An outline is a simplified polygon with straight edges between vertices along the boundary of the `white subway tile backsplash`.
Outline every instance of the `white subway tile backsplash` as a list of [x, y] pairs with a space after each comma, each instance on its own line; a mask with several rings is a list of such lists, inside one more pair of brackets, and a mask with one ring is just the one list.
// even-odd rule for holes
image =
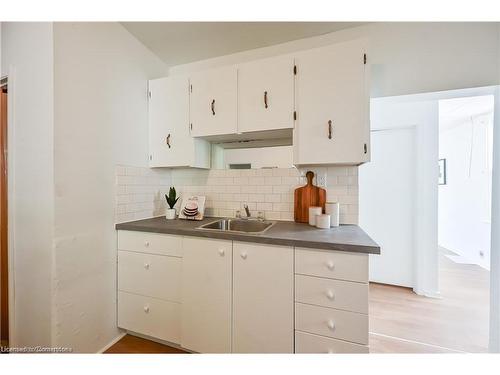
[[[345, 166], [333, 167], [315, 167], [299, 169], [293, 168], [281, 169], [237, 170], [155, 169], [120, 165], [115, 167], [116, 189], [115, 217], [117, 222], [127, 221], [163, 215], [166, 208], [165, 195], [171, 186], [175, 186], [179, 196], [194, 195], [206, 195], [206, 216], [234, 216], [237, 210], [243, 211], [243, 207], [246, 203], [253, 216], [259, 211], [263, 211], [267, 219], [294, 221], [294, 189], [306, 183], [305, 174], [308, 170], [312, 170], [317, 174], [324, 174], [326, 178], [327, 201], [338, 201], [340, 205], [340, 223], [358, 224], [358, 168]], [[180, 199], [176, 207], [180, 206]]]

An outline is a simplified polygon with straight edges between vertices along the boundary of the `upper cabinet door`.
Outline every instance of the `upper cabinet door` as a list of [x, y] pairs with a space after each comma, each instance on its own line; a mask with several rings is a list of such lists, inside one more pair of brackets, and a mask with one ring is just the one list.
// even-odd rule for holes
[[231, 66], [198, 73], [192, 75], [190, 79], [191, 86], [190, 105], [191, 124], [192, 126], [191, 134], [196, 137], [211, 136], [230, 134], [235, 134], [237, 131], [237, 70], [235, 66]]
[[150, 148], [149, 163], [150, 167], [181, 167], [186, 166], [204, 168], [210, 168], [210, 147], [208, 143], [202, 140], [194, 140], [191, 136], [189, 128], [189, 79], [184, 76], [173, 76], [149, 81], [149, 144]]
[[294, 59], [290, 56], [282, 56], [275, 58], [265, 59], [243, 64], [238, 67], [238, 132], [264, 131], [268, 130], [293, 128], [294, 124], [293, 116], [294, 106]]
[[311, 164], [358, 164], [369, 161], [369, 115], [368, 66], [365, 62], [365, 42], [361, 39], [306, 51], [296, 54], [297, 73], [296, 78], [296, 102], [297, 120], [294, 135], [294, 163], [298, 165]]

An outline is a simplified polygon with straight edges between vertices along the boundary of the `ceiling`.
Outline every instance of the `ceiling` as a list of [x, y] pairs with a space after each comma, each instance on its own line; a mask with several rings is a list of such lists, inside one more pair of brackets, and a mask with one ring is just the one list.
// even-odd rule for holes
[[165, 62], [168, 67], [196, 61], [286, 42], [336, 31], [343, 29], [359, 26], [365, 23], [353, 22], [123, 22], [122, 25], [140, 41]]
[[471, 117], [473, 117], [484, 114], [492, 114], [494, 109], [494, 95], [482, 95], [484, 96], [465, 97], [441, 100], [439, 102], [439, 126], [441, 131], [449, 129], [462, 124], [467, 121], [470, 121]]

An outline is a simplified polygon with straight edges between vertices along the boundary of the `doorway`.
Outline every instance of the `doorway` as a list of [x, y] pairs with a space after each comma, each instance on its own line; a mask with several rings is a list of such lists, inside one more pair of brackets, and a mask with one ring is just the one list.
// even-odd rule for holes
[[0, 321], [0, 335], [2, 347], [8, 347], [9, 341], [9, 302], [8, 251], [8, 225], [7, 221], [8, 215], [7, 196], [8, 198], [7, 185], [7, 123], [8, 93], [7, 80], [3, 78], [0, 82]]
[[359, 168], [359, 224], [381, 247], [381, 256], [370, 256], [370, 340], [378, 352], [487, 352], [489, 331], [489, 273], [492, 142], [496, 86], [371, 99], [371, 139], [372, 161]]

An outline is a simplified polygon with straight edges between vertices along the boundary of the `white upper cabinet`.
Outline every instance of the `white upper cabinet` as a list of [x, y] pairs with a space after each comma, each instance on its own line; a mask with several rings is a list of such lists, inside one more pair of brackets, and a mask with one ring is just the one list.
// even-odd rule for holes
[[238, 132], [265, 131], [269, 130], [293, 128], [294, 124], [293, 116], [294, 106], [294, 59], [290, 56], [282, 56], [275, 58], [265, 59], [238, 65]]
[[189, 121], [189, 81], [187, 77], [179, 76], [173, 76], [149, 81], [149, 163], [150, 167], [189, 167], [210, 168], [210, 144], [203, 140], [193, 139], [190, 134]]
[[293, 278], [294, 257], [293, 247], [262, 244], [255, 244], [244, 242], [233, 242], [233, 352], [240, 353], [293, 353], [293, 329], [294, 325], [293, 314], [293, 293], [294, 289]]
[[237, 70], [235, 66], [230, 66], [193, 74], [190, 78], [191, 90], [190, 101], [191, 129], [191, 134], [195, 137], [201, 137], [231, 134], [237, 133]]
[[295, 165], [320, 164], [360, 164], [370, 160], [369, 135], [369, 73], [365, 58], [365, 40], [355, 40], [306, 51], [295, 54], [297, 70], [295, 85], [295, 102], [297, 118], [293, 141], [294, 147], [294, 161]]

